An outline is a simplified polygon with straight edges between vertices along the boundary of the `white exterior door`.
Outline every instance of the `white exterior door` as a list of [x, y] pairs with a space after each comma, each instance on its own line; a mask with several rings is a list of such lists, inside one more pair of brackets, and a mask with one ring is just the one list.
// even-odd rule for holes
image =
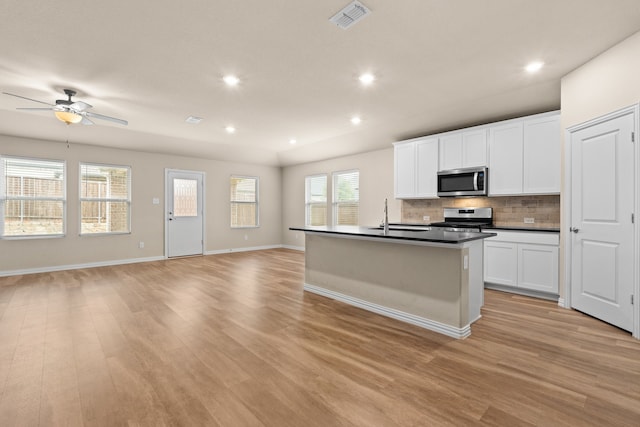
[[571, 306], [577, 309], [628, 331], [633, 330], [633, 316], [632, 295], [634, 291], [634, 225], [632, 219], [635, 201], [634, 180], [634, 144], [631, 139], [634, 128], [634, 113], [630, 113], [571, 132], [571, 240], [566, 243], [572, 244], [571, 269]]
[[203, 200], [204, 188], [204, 173], [197, 172], [166, 170], [166, 228], [165, 232], [166, 240], [166, 257], [173, 257], [204, 254], [204, 204]]

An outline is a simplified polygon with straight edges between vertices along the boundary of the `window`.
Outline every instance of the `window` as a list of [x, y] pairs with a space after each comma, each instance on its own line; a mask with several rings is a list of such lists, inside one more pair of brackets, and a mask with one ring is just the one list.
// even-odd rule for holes
[[305, 225], [312, 226], [323, 226], [327, 225], [327, 175], [315, 175], [305, 177]]
[[351, 171], [337, 172], [333, 174], [333, 225], [358, 225], [359, 197], [359, 170]]
[[231, 228], [245, 228], [258, 227], [259, 223], [258, 218], [258, 178], [254, 177], [232, 176], [230, 181]]
[[65, 231], [66, 190], [65, 181], [65, 162], [61, 161], [24, 158], [3, 157], [0, 166], [0, 206], [1, 210], [0, 223], [0, 233], [2, 237], [64, 236]]
[[93, 234], [130, 233], [130, 207], [131, 203], [130, 194], [131, 170], [129, 166], [116, 166], [96, 164], [80, 163], [80, 185], [81, 235]]

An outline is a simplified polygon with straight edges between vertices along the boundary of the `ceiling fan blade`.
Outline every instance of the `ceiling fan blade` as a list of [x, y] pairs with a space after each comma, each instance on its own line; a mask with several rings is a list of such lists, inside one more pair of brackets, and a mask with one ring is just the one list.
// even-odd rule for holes
[[69, 108], [78, 111], [83, 111], [87, 109], [92, 108], [92, 105], [89, 104], [82, 101], [77, 101], [69, 105]]
[[54, 106], [54, 104], [52, 104], [45, 102], [33, 99], [18, 95], [5, 92], [2, 92], [3, 94], [15, 97], [20, 98], [34, 102], [40, 103], [42, 104]]
[[50, 111], [55, 109], [53, 108], [19, 108], [21, 107], [15, 109], [19, 110], [23, 110], [40, 111]]
[[120, 124], [124, 125], [128, 125], [128, 121], [121, 119], [116, 118], [95, 113], [89, 112], [83, 112], [85, 116], [103, 120], [111, 121]]
[[94, 123], [94, 122], [90, 120], [84, 115], [83, 115], [80, 123], [84, 125], [93, 125]]

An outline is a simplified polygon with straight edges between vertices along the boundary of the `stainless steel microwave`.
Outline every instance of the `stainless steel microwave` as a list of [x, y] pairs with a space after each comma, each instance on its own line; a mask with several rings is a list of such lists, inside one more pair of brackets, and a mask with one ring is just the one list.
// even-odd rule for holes
[[488, 193], [488, 168], [484, 167], [476, 167], [472, 168], [468, 168], [444, 171], [438, 172], [438, 189], [437, 196], [442, 197], [475, 196], [486, 196]]

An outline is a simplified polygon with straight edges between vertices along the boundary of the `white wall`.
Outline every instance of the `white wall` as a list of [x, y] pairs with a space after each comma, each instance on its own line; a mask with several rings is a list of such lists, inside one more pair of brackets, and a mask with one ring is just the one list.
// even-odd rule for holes
[[[4, 136], [0, 136], [0, 155], [9, 155], [63, 160], [67, 161], [67, 223], [66, 236], [62, 238], [7, 240], [0, 239], [0, 274], [11, 272], [52, 267], [158, 257], [164, 256], [164, 186], [165, 167], [206, 172], [206, 251], [210, 251], [281, 244], [281, 168], [275, 167], [225, 162], [220, 161], [147, 153], [77, 144], [71, 144], [68, 149], [66, 144]], [[84, 237], [79, 237], [78, 162], [92, 162], [132, 166], [131, 234]], [[259, 176], [260, 227], [255, 229], [230, 229], [229, 178], [232, 174]], [[152, 205], [152, 198], [160, 198], [160, 205]], [[139, 241], [145, 241], [144, 250], [138, 247]]]
[[614, 46], [562, 78], [561, 85], [561, 110], [563, 129], [609, 113], [636, 103], [640, 100], [640, 31], [620, 43]]
[[[394, 199], [394, 167], [393, 148], [317, 162], [291, 166], [283, 168], [282, 179], [283, 244], [287, 246], [304, 247], [304, 233], [291, 231], [288, 227], [305, 225], [305, 177], [309, 175], [322, 174], [328, 174], [328, 199], [331, 206], [331, 173], [338, 171], [356, 169], [360, 170], [360, 191], [359, 224], [364, 226], [369, 225], [373, 226], [379, 225], [384, 216], [384, 199], [388, 198], [389, 208], [389, 218], [391, 222], [399, 222], [401, 217], [400, 210], [400, 201]], [[331, 224], [331, 209], [329, 209], [328, 220]]]
[[[582, 123], [640, 102], [640, 31], [581, 66], [561, 79], [561, 120], [563, 129]], [[568, 233], [561, 233], [561, 280], [560, 289], [563, 296], [566, 261], [564, 257], [564, 245]], [[561, 216], [561, 230], [568, 230], [569, 224], [568, 214], [563, 208]], [[564, 141], [563, 162], [567, 147], [568, 141]]]

